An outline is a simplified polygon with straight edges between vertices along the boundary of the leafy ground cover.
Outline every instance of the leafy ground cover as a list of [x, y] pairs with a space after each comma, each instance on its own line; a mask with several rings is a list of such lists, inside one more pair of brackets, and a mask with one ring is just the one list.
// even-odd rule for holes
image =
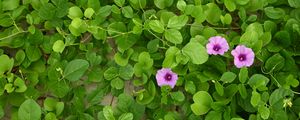
[[58, 119], [69, 120], [138, 120], [145, 119], [178, 120], [241, 120], [245, 119], [254, 120], [266, 119], [283, 120], [296, 120], [300, 118], [299, 76], [300, 52], [300, 0], [294, 0], [0, 0], [0, 118], [14, 120], [54, 120]]

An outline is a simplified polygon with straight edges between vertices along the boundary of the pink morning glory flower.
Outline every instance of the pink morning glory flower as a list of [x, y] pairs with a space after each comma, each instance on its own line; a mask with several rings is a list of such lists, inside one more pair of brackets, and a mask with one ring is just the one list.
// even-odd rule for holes
[[238, 45], [235, 49], [231, 51], [231, 53], [234, 57], [234, 63], [237, 68], [241, 68], [245, 66], [248, 67], [249, 67], [253, 64], [255, 56], [255, 55], [251, 48], [247, 48], [246, 46], [242, 45]]
[[209, 38], [209, 42], [206, 46], [207, 52], [209, 54], [216, 55], [220, 54], [218, 55], [225, 55], [223, 54], [229, 50], [229, 46], [225, 38], [224, 38], [220, 36], [213, 36], [215, 37], [211, 37]]
[[174, 86], [175, 86], [178, 79], [178, 77], [176, 73], [172, 72], [170, 68], [163, 68], [159, 70], [158, 69], [156, 76], [156, 78], [158, 86], [161, 86], [168, 85], [172, 88], [174, 88]]

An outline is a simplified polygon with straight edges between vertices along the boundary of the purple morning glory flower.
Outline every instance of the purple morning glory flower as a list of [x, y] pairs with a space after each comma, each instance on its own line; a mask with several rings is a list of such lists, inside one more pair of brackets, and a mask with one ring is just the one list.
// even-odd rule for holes
[[235, 49], [231, 51], [231, 53], [234, 57], [234, 63], [237, 68], [241, 68], [245, 66], [248, 67], [249, 67], [253, 64], [255, 56], [255, 55], [251, 48], [247, 48], [246, 46], [242, 45], [238, 45]]
[[174, 88], [174, 86], [175, 86], [178, 79], [178, 77], [176, 73], [172, 72], [170, 68], [163, 68], [159, 70], [158, 69], [156, 76], [156, 78], [158, 86], [161, 86], [168, 85], [172, 88]]
[[209, 54], [216, 55], [220, 54], [218, 55], [225, 55], [223, 54], [229, 50], [229, 46], [225, 38], [224, 38], [220, 36], [213, 36], [215, 37], [211, 37], [209, 38], [209, 42], [206, 46], [208, 55]]

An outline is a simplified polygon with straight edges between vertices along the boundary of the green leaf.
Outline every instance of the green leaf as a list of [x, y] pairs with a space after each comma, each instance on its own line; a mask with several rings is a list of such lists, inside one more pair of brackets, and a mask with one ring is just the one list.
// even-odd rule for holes
[[14, 86], [16, 87], [15, 92], [25, 92], [27, 89], [27, 87], [24, 81], [25, 80], [23, 80], [19, 77], [17, 77], [14, 82]]
[[259, 93], [254, 90], [252, 92], [251, 100], [250, 101], [252, 106], [256, 107], [259, 103], [261, 101], [261, 97]]
[[206, 17], [206, 21], [210, 24], [215, 25], [217, 25], [218, 21], [219, 22], [222, 10], [221, 12], [220, 8], [214, 3], [209, 3], [205, 5], [208, 7], [205, 11], [205, 13], [204, 11]]
[[12, 85], [14, 84], [8, 83], [6, 84], [5, 84], [4, 88], [7, 92], [8, 93], [12, 93], [14, 91], [15, 87]]
[[196, 91], [196, 87], [193, 81], [186, 81], [185, 86], [185, 91], [187, 91], [189, 93], [194, 94]]
[[122, 7], [124, 5], [125, 1], [126, 0], [114, 0], [114, 2], [117, 6]]
[[173, 4], [173, 0], [154, 0], [154, 2], [155, 6], [161, 9], [163, 9], [167, 7], [169, 7]]
[[[285, 99], [293, 96], [293, 94], [292, 90], [283, 88], [283, 87], [277, 89], [273, 91], [275, 92], [272, 92], [270, 96], [269, 101], [270, 106], [274, 106], [275, 104], [280, 103], [280, 105], [284, 105], [283, 104], [283, 100]], [[279, 106], [281, 107], [283, 106]]]
[[82, 18], [83, 16], [83, 12], [81, 10], [78, 6], [72, 6], [74, 7], [70, 7], [69, 10], [68, 17], [72, 19], [77, 18]]
[[138, 64], [137, 62], [134, 66], [134, 72], [136, 76], [140, 77], [144, 74], [149, 74], [149, 72], [151, 72], [152, 67], [153, 63], [153, 59], [151, 58], [149, 53], [147, 52], [144, 52], [140, 53], [140, 54], [138, 58]]
[[244, 67], [240, 69], [239, 76], [239, 80], [241, 83], [245, 83], [249, 77], [248, 76], [248, 69], [245, 67]]
[[188, 16], [185, 15], [177, 16], [176, 15], [174, 16], [169, 19], [167, 27], [169, 28], [176, 29], [181, 29], [184, 25], [185, 27], [185, 25], [188, 21]]
[[236, 3], [240, 5], [245, 5], [251, 0], [235, 0]]
[[53, 51], [57, 52], [62, 53], [65, 47], [65, 45], [63, 41], [61, 40], [57, 40], [53, 45], [52, 50], [53, 48]]
[[181, 44], [183, 40], [183, 38], [180, 32], [181, 31], [179, 31], [175, 29], [167, 29], [164, 34], [164, 35], [166, 39], [167, 40], [175, 44]]
[[129, 80], [133, 77], [134, 71], [133, 67], [130, 65], [126, 65], [128, 66], [120, 67], [119, 70], [119, 75], [122, 79], [127, 80]]
[[72, 81], [76, 81], [80, 79], [84, 74], [87, 69], [89, 68], [89, 64], [88, 61], [81, 59], [76, 59], [74, 60], [73, 60], [67, 64], [64, 70], [64, 77], [69, 80]]
[[18, 118], [21, 120], [40, 120], [41, 118], [41, 109], [39, 105], [33, 100], [31, 99], [29, 99], [25, 101], [20, 105], [20, 107], [18, 111]]
[[240, 44], [244, 44], [244, 45], [252, 47], [253, 46], [257, 43], [259, 36], [257, 32], [253, 30], [249, 31], [251, 30], [247, 31], [241, 36], [240, 40]]
[[181, 91], [176, 91], [178, 92], [171, 92], [171, 97], [173, 100], [181, 102], [185, 100], [185, 96], [184, 95]]
[[1, 14], [0, 17], [0, 25], [4, 27], [8, 27], [12, 25], [13, 25], [13, 21], [12, 20], [8, 14]]
[[125, 35], [118, 37], [117, 36], [117, 40], [116, 42], [118, 46], [118, 50], [121, 52], [125, 52], [124, 51], [129, 49], [130, 48], [140, 39], [139, 35], [131, 34], [127, 35]]
[[124, 81], [118, 77], [112, 80], [111, 81], [111, 85], [113, 88], [120, 89], [124, 88]]
[[124, 16], [124, 17], [128, 18], [132, 18], [133, 16], [133, 9], [129, 6], [124, 6], [126, 7], [122, 7], [122, 13]]
[[211, 111], [206, 115], [205, 120], [222, 120], [222, 113], [220, 112], [215, 111]]
[[135, 9], [141, 9], [146, 7], [147, 1], [148, 0], [129, 0], [131, 6]]
[[285, 11], [283, 9], [279, 8], [270, 7], [266, 7], [265, 9], [264, 7], [264, 11], [266, 15], [270, 18], [275, 19], [279, 19], [284, 17], [285, 15]]
[[206, 51], [206, 48], [197, 41], [195, 40], [191, 40], [189, 43], [184, 46], [182, 50], [183, 54], [184, 54], [189, 57], [192, 63], [195, 64], [201, 64], [205, 63], [208, 59], [208, 55]]
[[186, 7], [186, 2], [183, 0], [178, 0], [177, 5], [176, 3], [177, 8], [181, 11], [184, 11]]
[[265, 106], [262, 106], [258, 107], [258, 112], [259, 112], [261, 117], [264, 119], [268, 119], [270, 115], [270, 110]]
[[296, 8], [300, 8], [300, 1], [298, 0], [288, 0], [289, 5], [292, 7]]
[[134, 52], [133, 49], [129, 49], [127, 50], [123, 53], [123, 54], [119, 52], [114, 55], [114, 59], [117, 64], [121, 66], [126, 66], [128, 63], [128, 61], [130, 57], [133, 53]]
[[105, 106], [103, 109], [103, 114], [106, 119], [107, 120], [115, 120], [115, 119], [112, 108], [111, 106]]
[[278, 71], [284, 67], [285, 63], [285, 59], [278, 53], [274, 54], [273, 56], [269, 57], [265, 64], [265, 66], [264, 66], [267, 71], [267, 72]]
[[263, 75], [259, 74], [255, 74], [251, 76], [248, 82], [249, 85], [253, 88], [265, 87], [269, 81], [269, 78], [268, 78]]
[[44, 109], [48, 111], [54, 111], [57, 103], [59, 101], [53, 98], [47, 97], [44, 101]]
[[62, 102], [57, 102], [57, 103], [55, 107], [57, 117], [58, 116], [63, 112], [64, 108], [64, 103]]
[[195, 94], [194, 94], [193, 98], [194, 104], [191, 105], [191, 108], [194, 113], [194, 114], [198, 115], [202, 115], [207, 113], [210, 109], [211, 108], [211, 104], [213, 101], [209, 93], [205, 91], [199, 91]]
[[274, 39], [283, 47], [289, 47], [291, 44], [291, 40], [290, 35], [288, 31], [279, 31], [275, 34]]
[[158, 20], [151, 20], [149, 23], [150, 28], [154, 31], [158, 33], [163, 33], [164, 31], [164, 27], [163, 23]]
[[137, 103], [144, 105], [148, 104], [154, 100], [156, 92], [156, 87], [152, 81], [149, 81], [147, 86], [146, 87], [146, 91], [144, 91], [140, 94], [141, 95], [137, 97]]
[[205, 21], [206, 17], [206, 14], [205, 14], [203, 9], [201, 5], [197, 5], [197, 6], [192, 7], [192, 11], [191, 16], [195, 18], [195, 22], [197, 23], [201, 23]]
[[84, 13], [84, 16], [87, 18], [91, 18], [95, 12], [93, 8], [87, 8]]
[[98, 0], [88, 0], [87, 4], [89, 8], [93, 8], [95, 10], [99, 10], [100, 6], [100, 1]]
[[2, 106], [0, 106], [0, 118], [3, 118], [5, 114]]
[[104, 73], [104, 78], [107, 80], [111, 80], [117, 77], [118, 77], [119, 73], [118, 72], [118, 68], [115, 67], [111, 67], [107, 69]]
[[4, 73], [8, 72], [9, 74], [12, 69], [14, 64], [14, 60], [9, 58], [7, 55], [1, 55], [0, 58], [0, 64], [1, 62], [0, 67], [0, 77], [2, 77]]
[[239, 84], [238, 88], [239, 86], [238, 90], [239, 88], [239, 92], [242, 98], [245, 99], [246, 99], [248, 94], [246, 89], [245, 85], [241, 84]]
[[46, 114], [45, 119], [46, 120], [57, 120], [56, 115], [54, 113], [50, 112]]
[[227, 15], [226, 13], [224, 17], [222, 16], [220, 17], [221, 21], [224, 25], [230, 25], [232, 21], [232, 19], [231, 15], [227, 13]]
[[40, 9], [38, 10], [38, 14], [40, 17], [41, 18], [45, 20], [50, 20], [54, 19], [55, 15], [56, 15], [55, 11], [56, 7], [52, 4], [51, 3], [47, 3], [43, 5], [42, 5]]
[[168, 49], [165, 54], [165, 58], [162, 64], [163, 67], [166, 68], [173, 68], [177, 66], [178, 64], [176, 61], [176, 54], [181, 51], [176, 47], [171, 47], [169, 48]]
[[3, 0], [2, 3], [2, 10], [6, 11], [7, 10], [13, 10], [17, 8], [19, 6], [20, 0]]
[[[26, 57], [26, 56], [25, 52], [21, 49], [19, 50], [18, 51], [15, 56], [15, 65], [19, 65], [23, 62]], [[0, 61], [1, 61], [1, 60], [0, 59]], [[1, 73], [1, 72], [0, 71], [0, 73]]]
[[223, 73], [223, 74], [220, 79], [220, 81], [223, 81], [225, 83], [230, 83], [234, 81], [237, 76], [235, 73], [231, 72], [227, 72]]
[[102, 57], [101, 56], [96, 54], [95, 52], [89, 51], [86, 53], [86, 59], [90, 62], [91, 66], [98, 65], [102, 62]]
[[217, 80], [215, 83], [215, 88], [217, 92], [220, 96], [223, 96], [224, 94], [224, 89], [223, 85], [221, 85]]
[[124, 113], [117, 119], [120, 120], [133, 120], [133, 114], [131, 113]]
[[224, 0], [225, 7], [231, 12], [232, 12], [236, 9], [236, 5], [234, 0]]
[[84, 21], [82, 19], [78, 18], [74, 18], [71, 23], [70, 26], [74, 27], [75, 29], [79, 29], [84, 23]]
[[27, 56], [28, 59], [32, 62], [39, 60], [42, 55], [42, 54], [40, 50], [37, 46], [28, 46], [27, 48], [26, 46], [25, 52]]

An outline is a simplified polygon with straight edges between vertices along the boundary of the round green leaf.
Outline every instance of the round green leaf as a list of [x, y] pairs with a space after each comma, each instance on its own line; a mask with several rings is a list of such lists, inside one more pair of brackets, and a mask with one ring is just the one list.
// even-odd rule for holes
[[172, 5], [173, 4], [173, 0], [154, 0], [154, 2], [155, 6], [161, 9], [163, 9]]
[[183, 93], [180, 91], [176, 91], [178, 92], [172, 92], [171, 95], [172, 99], [180, 102], [184, 101], [185, 97]]
[[178, 0], [177, 5], [176, 3], [177, 8], [181, 11], [184, 11], [186, 7], [186, 2], [183, 0]]
[[72, 6], [74, 7], [70, 7], [69, 10], [68, 17], [72, 19], [76, 18], [80, 18], [83, 17], [83, 14], [81, 10], [78, 6]]
[[235, 73], [231, 72], [227, 72], [223, 73], [223, 74], [220, 79], [220, 81], [223, 81], [225, 83], [230, 83], [234, 81], [237, 76]]
[[93, 8], [87, 8], [84, 13], [84, 16], [88, 18], [91, 18], [95, 12]]
[[124, 113], [117, 119], [120, 120], [133, 120], [133, 114], [131, 113]]
[[218, 21], [219, 22], [222, 10], [221, 12], [220, 8], [214, 3], [209, 3], [205, 5], [208, 7], [205, 11], [204, 14], [205, 12], [206, 17], [206, 21], [211, 24], [213, 25], [217, 25]]
[[181, 31], [179, 31], [175, 29], [167, 29], [164, 34], [164, 35], [166, 39], [167, 40], [175, 44], [181, 44], [183, 40], [183, 38], [180, 32]]
[[166, 51], [165, 56], [165, 58], [162, 64], [163, 67], [166, 68], [172, 68], [176, 67], [178, 63], [176, 61], [176, 55], [180, 50], [176, 47], [171, 47]]
[[28, 46], [27, 48], [26, 46], [25, 52], [27, 56], [28, 59], [32, 62], [39, 60], [42, 55], [42, 54], [40, 50], [37, 46]]
[[261, 117], [264, 119], [268, 119], [270, 115], [270, 110], [265, 106], [261, 106], [258, 108], [258, 112], [259, 112]]
[[270, 18], [275, 19], [279, 19], [284, 17], [285, 13], [285, 11], [283, 9], [279, 8], [270, 7], [266, 7], [265, 9], [264, 7], [265, 14]]
[[118, 77], [114, 79], [111, 81], [111, 86], [114, 88], [118, 89], [122, 89], [124, 86], [124, 81]]
[[185, 26], [188, 20], [188, 16], [185, 15], [177, 16], [176, 15], [174, 16], [169, 19], [167, 27], [175, 29], [180, 29], [184, 26]]
[[154, 31], [158, 33], [163, 33], [164, 31], [164, 27], [163, 23], [158, 20], [151, 20], [149, 23], [150, 28]]
[[7, 55], [1, 55], [0, 58], [0, 64], [1, 62], [0, 67], [0, 76], [1, 76], [6, 72], [10, 72], [13, 67], [14, 63], [14, 60], [9, 58]]
[[211, 104], [213, 101], [209, 93], [205, 91], [201, 91], [197, 92], [196, 94], [194, 94], [193, 98], [194, 104], [191, 105], [191, 108], [193, 112], [197, 115], [201, 115], [205, 114], [210, 110], [211, 106]]
[[124, 6], [126, 7], [122, 7], [122, 13], [124, 16], [124, 17], [128, 18], [132, 18], [133, 16], [133, 9], [129, 6]]
[[80, 79], [84, 74], [87, 69], [88, 69], [89, 65], [88, 61], [81, 59], [76, 59], [74, 60], [73, 60], [67, 64], [64, 70], [64, 77], [69, 80], [72, 81], [76, 81]]
[[221, 85], [217, 80], [215, 83], [215, 88], [217, 92], [220, 96], [223, 96], [224, 94], [224, 89], [223, 85]]
[[191, 40], [189, 43], [184, 46], [182, 50], [183, 54], [184, 54], [189, 57], [191, 62], [194, 64], [201, 64], [205, 63], [208, 59], [208, 55], [205, 47], [199, 43], [199, 42], [195, 40]]
[[239, 80], [241, 83], [245, 83], [247, 81], [248, 77], [248, 69], [245, 67], [244, 67], [240, 69], [239, 76]]
[[33, 100], [31, 99], [27, 99], [29, 100], [24, 101], [21, 105], [18, 111], [18, 118], [21, 120], [40, 120], [41, 118], [41, 109], [39, 105]]
[[234, 0], [224, 0], [225, 7], [231, 12], [232, 12], [236, 9], [236, 5]]
[[53, 51], [57, 52], [62, 53], [65, 47], [65, 45], [63, 41], [61, 40], [57, 40], [53, 45], [52, 50], [53, 48]]
[[253, 92], [252, 90], [252, 94], [251, 99], [250, 101], [252, 106], [256, 107], [259, 103], [261, 101], [261, 97], [259, 93], [254, 90]]

